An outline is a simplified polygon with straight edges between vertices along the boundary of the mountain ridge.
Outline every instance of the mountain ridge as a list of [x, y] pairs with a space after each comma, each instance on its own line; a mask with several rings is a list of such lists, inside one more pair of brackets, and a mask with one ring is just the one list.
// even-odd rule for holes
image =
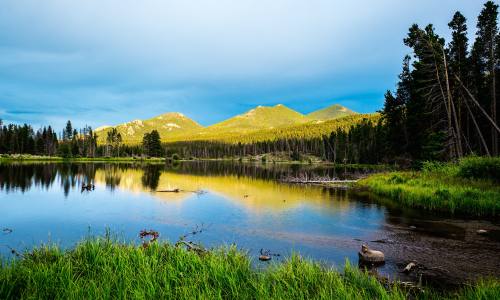
[[222, 135], [248, 134], [253, 132], [271, 130], [316, 122], [316, 124], [341, 117], [358, 114], [349, 109], [338, 104], [332, 105], [305, 115], [290, 108], [282, 104], [278, 104], [273, 106], [258, 106], [243, 113], [214, 124], [205, 127], [181, 113], [175, 112], [169, 112], [144, 120], [135, 120], [114, 126], [101, 126], [95, 130], [98, 136], [98, 143], [106, 143], [106, 138], [107, 134], [112, 128], [116, 128], [121, 135], [122, 139], [125, 144], [135, 144], [141, 142], [144, 134], [153, 130], [158, 130], [162, 140], [199, 140], [205, 137], [212, 139], [214, 136]]
[[323, 121], [341, 117], [351, 115], [357, 114], [357, 113], [341, 105], [337, 104], [332, 105], [325, 108], [314, 111], [306, 115], [309, 118], [316, 120], [323, 120]]

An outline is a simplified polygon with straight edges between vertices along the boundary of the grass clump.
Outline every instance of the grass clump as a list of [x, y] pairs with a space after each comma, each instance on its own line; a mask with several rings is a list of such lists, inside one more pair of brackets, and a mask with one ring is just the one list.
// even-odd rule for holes
[[7, 262], [2, 262], [0, 270], [0, 299], [20, 298], [41, 299], [155, 299], [160, 298], [179, 299], [403, 299], [407, 296], [397, 288], [386, 289], [372, 277], [347, 264], [343, 275], [333, 270], [323, 268], [319, 264], [306, 261], [295, 255], [282, 264], [273, 265], [265, 271], [258, 271], [253, 268], [250, 259], [243, 253], [233, 248], [214, 250], [201, 255], [178, 248], [168, 244], [155, 243], [146, 248], [114, 242], [102, 239], [83, 241], [72, 250], [64, 251], [57, 247], [43, 247], [24, 254], [23, 258]]
[[492, 158], [472, 157], [463, 159], [458, 163], [450, 163], [428, 162], [423, 164], [421, 171], [395, 172], [376, 174], [360, 181], [359, 185], [367, 187], [376, 194], [387, 197], [391, 200], [403, 206], [455, 214], [497, 217], [500, 213], [500, 188], [495, 174], [498, 170], [499, 158]]

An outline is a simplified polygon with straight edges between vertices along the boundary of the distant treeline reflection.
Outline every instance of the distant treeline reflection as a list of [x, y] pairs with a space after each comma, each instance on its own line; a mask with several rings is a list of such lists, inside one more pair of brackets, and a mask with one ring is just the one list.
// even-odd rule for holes
[[242, 176], [268, 180], [279, 180], [286, 177], [302, 175], [335, 178], [356, 177], [371, 171], [367, 169], [335, 168], [330, 166], [319, 167], [299, 165], [278, 165], [270, 164], [264, 165], [254, 164], [219, 162], [187, 162], [170, 165], [166, 164], [87, 163], [32, 163], [28, 164], [20, 163], [14, 163], [0, 164], [0, 190], [26, 192], [32, 187], [50, 188], [53, 184], [59, 184], [67, 196], [71, 189], [77, 189], [84, 185], [96, 182], [96, 172], [103, 172], [105, 185], [108, 189], [113, 190], [120, 184], [124, 171], [129, 170], [137, 170], [142, 172], [141, 181], [143, 188], [154, 191], [158, 188], [159, 178], [163, 172], [172, 172], [180, 174], [207, 176]]

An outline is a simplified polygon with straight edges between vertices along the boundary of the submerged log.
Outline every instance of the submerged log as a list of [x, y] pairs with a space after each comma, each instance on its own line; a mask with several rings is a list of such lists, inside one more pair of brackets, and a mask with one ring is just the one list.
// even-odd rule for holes
[[200, 245], [197, 244], [190, 241], [180, 240], [176, 243], [176, 246], [184, 245], [188, 251], [193, 251], [199, 254], [202, 254], [207, 252], [207, 250]]
[[383, 252], [375, 250], [369, 249], [369, 247], [365, 245], [362, 245], [361, 251], [358, 253], [359, 259], [361, 262], [375, 264], [381, 264], [385, 262], [385, 257], [383, 253]]
[[157, 192], [172, 193], [179, 193], [180, 191], [180, 189], [176, 188], [177, 189], [167, 190], [158, 190]]

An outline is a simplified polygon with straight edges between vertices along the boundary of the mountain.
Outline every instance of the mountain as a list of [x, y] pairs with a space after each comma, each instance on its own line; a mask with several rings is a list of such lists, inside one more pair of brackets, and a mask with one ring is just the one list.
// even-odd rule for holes
[[[193, 133], [203, 128], [201, 125], [180, 113], [173, 112], [169, 113], [166, 113], [147, 120], [136, 120], [116, 126], [115, 127], [121, 135], [124, 143], [140, 143], [145, 133], [150, 133], [153, 129], [158, 131], [162, 139], [170, 139], [182, 135]], [[105, 143], [106, 141], [107, 132], [111, 130], [112, 126], [102, 126], [96, 129], [99, 143]]]
[[284, 126], [303, 123], [307, 122], [308, 120], [305, 116], [281, 104], [271, 107], [259, 106], [245, 113], [213, 125], [206, 128], [207, 132], [245, 132], [263, 129], [269, 129]]
[[[124, 144], [136, 144], [142, 142], [144, 134], [157, 129], [163, 142], [185, 141], [216, 140], [227, 141], [260, 140], [264, 138], [297, 136], [303, 134], [310, 135], [314, 133], [323, 134], [333, 128], [327, 121], [349, 116], [365, 116], [356, 113], [338, 104], [304, 115], [281, 104], [273, 106], [259, 106], [244, 113], [207, 127], [204, 127], [180, 113], [168, 113], [146, 120], [136, 120], [113, 127], [121, 134]], [[106, 143], [106, 136], [113, 126], [101, 126], [95, 130], [98, 136], [98, 142], [102, 144]], [[356, 122], [360, 118], [352, 119], [346, 118], [342, 123]]]
[[312, 120], [329, 120], [341, 117], [357, 114], [357, 113], [343, 106], [338, 104], [333, 105], [326, 108], [315, 111], [307, 115], [308, 118]]

